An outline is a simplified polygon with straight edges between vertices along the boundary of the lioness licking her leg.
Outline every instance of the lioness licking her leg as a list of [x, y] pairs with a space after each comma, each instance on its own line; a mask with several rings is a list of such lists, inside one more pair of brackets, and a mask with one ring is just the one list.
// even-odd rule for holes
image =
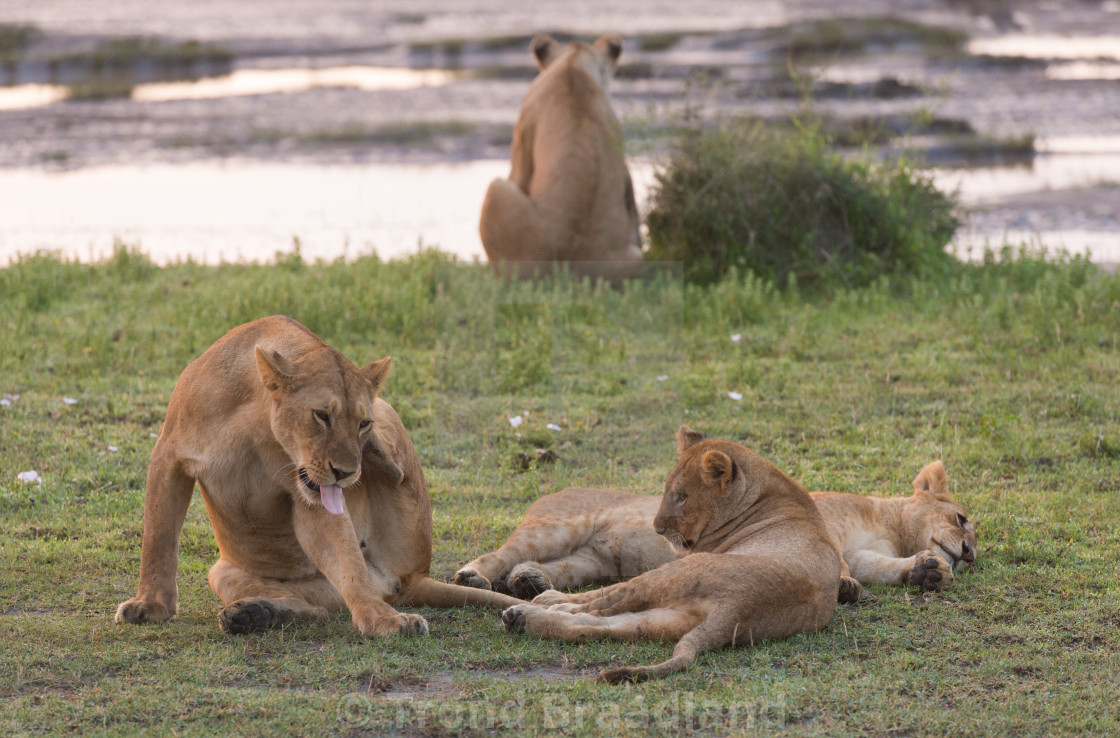
[[707, 440], [684, 425], [676, 435], [680, 459], [667, 479], [654, 527], [677, 548], [690, 553], [628, 581], [590, 592], [570, 595], [551, 590], [539, 595], [531, 604], [517, 605], [502, 612], [506, 628], [554, 639], [580, 641], [595, 639], [676, 641], [672, 658], [660, 664], [605, 671], [599, 678], [607, 682], [640, 681], [685, 669], [702, 652], [729, 645], [747, 645], [817, 630], [828, 624], [837, 602], [840, 580], [840, 557], [816, 506], [802, 487], [750, 450], [729, 441]]
[[176, 615], [178, 541], [196, 481], [212, 525], [221, 557], [210, 571], [209, 584], [225, 605], [218, 622], [228, 632], [239, 633], [325, 617], [329, 611], [349, 609], [355, 626], [365, 635], [427, 633], [427, 622], [418, 615], [397, 612], [391, 605], [507, 607], [521, 602], [506, 595], [436, 582], [428, 576], [431, 553], [431, 507], [416, 449], [392, 407], [376, 396], [389, 371], [389, 358], [359, 368], [290, 317], [272, 316], [233, 329], [185, 369], [177, 382], [152, 456], [146, 484], [140, 582], [137, 596], [119, 605], [116, 622], [159, 622]]

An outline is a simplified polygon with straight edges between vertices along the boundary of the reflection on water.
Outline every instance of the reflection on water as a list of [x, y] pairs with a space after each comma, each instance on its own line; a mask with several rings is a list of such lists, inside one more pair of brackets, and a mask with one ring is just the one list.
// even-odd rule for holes
[[68, 88], [56, 85], [38, 84], [27, 84], [10, 87], [0, 87], [0, 110], [21, 110], [47, 106], [65, 99], [69, 93]]
[[1057, 36], [1007, 35], [993, 38], [974, 39], [968, 43], [968, 52], [975, 54], [1042, 59], [1075, 59], [1090, 60], [1111, 59], [1120, 60], [1120, 36], [1063, 37]]
[[1120, 150], [1116, 153], [1097, 153], [1035, 156], [1030, 165], [974, 168], [970, 169], [935, 169], [933, 173], [935, 185], [946, 191], [957, 190], [966, 203], [986, 202], [1031, 192], [1080, 188], [1120, 181]]
[[[279, 252], [289, 252], [298, 237], [305, 259], [349, 257], [374, 252], [386, 260], [415, 251], [421, 242], [466, 259], [485, 258], [476, 227], [484, 194], [491, 179], [508, 175], [507, 160], [481, 160], [456, 164], [335, 166], [239, 162], [90, 168], [59, 173], [33, 169], [0, 171], [0, 267], [17, 255], [45, 248], [85, 262], [109, 257], [115, 237], [138, 246], [160, 265], [189, 258], [202, 263], [269, 261]], [[1032, 166], [933, 171], [938, 187], [958, 190], [965, 204], [983, 204], [1026, 193], [1091, 186], [1120, 177], [1120, 153], [1084, 155], [1039, 155]], [[1042, 233], [1007, 232], [1013, 243], [1041, 241], [1049, 247], [1065, 246], [1077, 254], [1090, 247], [1097, 261], [1120, 262], [1120, 232], [1073, 230]], [[1002, 244], [1004, 233], [962, 231], [953, 248], [962, 255], [987, 243]], [[644, 205], [654, 179], [654, 165], [631, 161], [637, 201]]]
[[[253, 95], [300, 92], [321, 87], [351, 87], [369, 91], [409, 89], [447, 85], [463, 73], [442, 70], [360, 66], [348, 66], [319, 69], [241, 69], [225, 76], [189, 81], [138, 84], [131, 92], [132, 100], [148, 102], [218, 98]], [[22, 110], [46, 106], [65, 100], [70, 94], [69, 88], [63, 85], [26, 84], [0, 88], [0, 110]]]
[[1078, 61], [1074, 62], [1048, 65], [1046, 69], [1047, 78], [1057, 80], [1115, 80], [1120, 79], [1120, 63]]
[[448, 84], [457, 77], [456, 73], [443, 70], [417, 70], [402, 68], [354, 66], [317, 69], [240, 69], [227, 76], [182, 82], [140, 84], [133, 90], [132, 99], [139, 101], [161, 101], [217, 98], [250, 95], [299, 92], [322, 87], [348, 87], [371, 91], [405, 89]]

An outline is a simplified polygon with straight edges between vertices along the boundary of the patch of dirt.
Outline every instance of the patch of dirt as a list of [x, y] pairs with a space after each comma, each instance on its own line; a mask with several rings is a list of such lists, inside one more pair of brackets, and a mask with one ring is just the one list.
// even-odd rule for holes
[[406, 676], [392, 680], [377, 680], [375, 675], [362, 676], [361, 691], [377, 698], [403, 700], [426, 700], [461, 696], [467, 687], [456, 684], [456, 678], [483, 676], [501, 680], [505, 682], [534, 681], [553, 682], [586, 679], [598, 673], [596, 669], [589, 668], [577, 669], [562, 666], [546, 665], [517, 670], [491, 669], [487, 668], [453, 671], [445, 671], [422, 677]]

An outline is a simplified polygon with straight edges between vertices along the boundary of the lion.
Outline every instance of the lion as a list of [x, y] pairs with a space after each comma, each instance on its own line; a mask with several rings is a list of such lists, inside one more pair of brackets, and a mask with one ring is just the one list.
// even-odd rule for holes
[[236, 327], [184, 369], [170, 398], [166, 418], [153, 449], [146, 485], [138, 596], [119, 605], [116, 622], [138, 623], [166, 621], [177, 613], [178, 539], [197, 481], [219, 550], [219, 559], [209, 571], [208, 583], [224, 604], [218, 618], [221, 629], [234, 634], [326, 618], [329, 611], [347, 610], [362, 635], [427, 634], [428, 624], [420, 615], [397, 612], [392, 605], [449, 607], [464, 605], [508, 607], [521, 601], [501, 594], [437, 582], [429, 577], [432, 537], [430, 500], [417, 452], [394, 409], [377, 395], [391, 368], [389, 357], [359, 368], [302, 325], [288, 317], [274, 316]]
[[527, 91], [514, 131], [511, 152], [511, 171], [508, 179], [495, 179], [489, 186], [481, 211], [480, 236], [488, 258], [496, 272], [528, 277], [549, 272], [554, 261], [569, 262], [573, 273], [618, 282], [637, 273], [643, 258], [633, 183], [623, 155], [624, 141], [621, 127], [610, 105], [607, 89], [622, 54], [623, 40], [618, 34], [605, 34], [592, 44], [574, 43], [563, 46], [547, 35], [534, 36], [530, 47], [541, 72]]
[[950, 494], [944, 465], [939, 459], [923, 468], [913, 482], [913, 495], [902, 498], [882, 498], [835, 492], [813, 492], [812, 496], [841, 550], [843, 558], [842, 575], [853, 577], [862, 584], [889, 584], [917, 586], [924, 590], [941, 590], [953, 584], [954, 572], [962, 571], [975, 561], [978, 549], [976, 528]]
[[677, 431], [679, 462], [668, 477], [654, 523], [655, 530], [686, 555], [622, 583], [580, 594], [564, 594], [552, 589], [536, 597], [532, 603], [512, 606], [501, 613], [506, 628], [552, 639], [582, 641], [593, 639], [676, 641], [671, 658], [659, 664], [612, 669], [597, 678], [610, 683], [642, 681], [683, 670], [702, 652], [729, 645], [745, 645], [819, 630], [830, 621], [837, 602], [840, 579], [840, 558], [818, 510], [802, 487], [753, 452], [733, 442], [706, 439], [685, 425]]
[[[457, 584], [510, 593], [526, 601], [549, 589], [571, 589], [630, 578], [680, 557], [665, 538], [655, 532], [653, 523], [661, 498], [618, 490], [572, 487], [539, 498], [529, 508], [520, 524], [501, 547], [464, 565], [454, 576]], [[886, 499], [830, 492], [811, 492], [843, 559], [840, 602], [853, 602], [862, 594], [861, 584], [908, 584], [927, 589], [943, 589], [952, 583], [954, 570], [960, 572], [976, 559], [977, 547], [975, 527], [949, 495], [943, 462], [937, 460], [924, 467], [914, 481], [913, 497]]]

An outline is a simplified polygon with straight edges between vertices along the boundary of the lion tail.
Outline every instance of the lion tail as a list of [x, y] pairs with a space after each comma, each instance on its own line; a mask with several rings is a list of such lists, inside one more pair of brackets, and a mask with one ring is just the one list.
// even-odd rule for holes
[[410, 606], [427, 606], [441, 608], [453, 608], [467, 606], [485, 607], [495, 609], [504, 609], [525, 602], [513, 597], [488, 590], [440, 582], [429, 577], [425, 577], [402, 594], [395, 604]]

